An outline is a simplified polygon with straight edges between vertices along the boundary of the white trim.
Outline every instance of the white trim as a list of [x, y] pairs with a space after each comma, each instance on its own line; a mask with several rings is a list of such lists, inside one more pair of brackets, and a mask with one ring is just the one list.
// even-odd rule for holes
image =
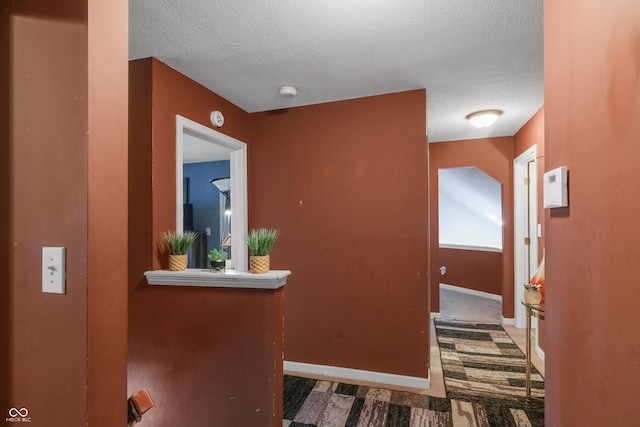
[[430, 312], [430, 317], [433, 319], [440, 318], [441, 315], [440, 312]]
[[473, 251], [494, 252], [499, 253], [503, 252], [501, 248], [492, 247], [474, 246], [461, 245], [449, 244], [445, 244], [441, 243], [438, 248], [445, 249], [468, 250]]
[[207, 269], [187, 269], [182, 271], [170, 271], [164, 270], [148, 271], [144, 273], [150, 286], [151, 285], [179, 286], [212, 287], [260, 289], [277, 289], [285, 285], [287, 278], [291, 273], [289, 270], [271, 270], [266, 273], [260, 274], [254, 274], [247, 271], [231, 270], [224, 272], [211, 272]]
[[230, 158], [231, 198], [231, 209], [233, 213], [231, 224], [231, 259], [233, 268], [242, 271], [247, 270], [248, 250], [245, 240], [248, 226], [247, 199], [247, 147], [245, 143], [220, 132], [209, 128], [179, 115], [176, 115], [176, 230], [180, 233], [183, 229], [183, 137], [185, 129], [195, 133], [204, 140], [221, 146], [229, 150]]
[[[534, 349], [536, 353], [540, 358], [544, 363], [545, 357], [545, 352], [541, 349], [540, 344], [540, 329], [536, 328], [535, 340], [535, 344]], [[538, 320], [537, 318], [534, 319]]]
[[[536, 338], [535, 353], [539, 356], [543, 363], [545, 360], [545, 352], [539, 347], [538, 338]], [[537, 332], [536, 337], [539, 335]]]
[[246, 239], [248, 227], [247, 176], [247, 153], [246, 144], [240, 143], [244, 146], [230, 153], [231, 194], [235, 195], [231, 199], [231, 209], [232, 213], [240, 212], [240, 215], [232, 214], [230, 227], [231, 229], [231, 258], [233, 262], [233, 268], [243, 271], [247, 269], [248, 252], [248, 248], [246, 244]]
[[475, 290], [456, 286], [443, 283], [440, 283], [439, 286], [441, 289], [445, 289], [454, 291], [475, 296], [496, 300], [502, 303], [502, 296], [482, 291]]
[[293, 373], [310, 374], [318, 376], [324, 376], [348, 380], [352, 380], [376, 383], [392, 386], [407, 387], [425, 390], [430, 389], [430, 378], [425, 378], [409, 376], [378, 372], [332, 366], [302, 363], [303, 362], [284, 361], [284, 370]]
[[514, 326], [515, 324], [515, 319], [513, 318], [506, 318], [503, 316], [501, 316], [501, 322], [503, 325], [507, 325]]
[[[527, 194], [523, 183], [526, 176], [529, 161], [536, 161], [536, 145], [534, 145], [514, 159], [514, 280], [513, 284], [514, 290], [514, 311], [515, 317], [514, 319], [516, 328], [525, 328], [526, 324], [526, 318], [525, 309], [521, 302], [524, 295], [524, 284], [529, 282], [529, 278], [526, 273], [526, 267], [528, 260], [522, 244], [524, 237], [528, 235], [526, 226], [527, 204]], [[537, 254], [537, 236], [531, 236], [530, 241], [530, 249], [531, 253]], [[536, 222], [538, 218], [534, 218]]]

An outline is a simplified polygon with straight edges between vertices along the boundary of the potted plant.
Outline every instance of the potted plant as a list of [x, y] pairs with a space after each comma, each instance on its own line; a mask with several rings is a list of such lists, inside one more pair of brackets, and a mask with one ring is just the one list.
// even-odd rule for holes
[[220, 271], [224, 272], [226, 267], [226, 260], [225, 262], [226, 252], [221, 249], [213, 249], [209, 252], [208, 256], [210, 260], [210, 271]]
[[172, 231], [162, 232], [162, 237], [166, 244], [169, 252], [169, 271], [181, 271], [186, 269], [188, 260], [188, 251], [198, 236], [198, 233], [192, 232], [179, 233]]
[[270, 263], [270, 257], [269, 255], [274, 244], [279, 237], [280, 231], [275, 229], [260, 228], [250, 230], [246, 239], [251, 255], [250, 259], [251, 271], [255, 274], [265, 273], [269, 271]]

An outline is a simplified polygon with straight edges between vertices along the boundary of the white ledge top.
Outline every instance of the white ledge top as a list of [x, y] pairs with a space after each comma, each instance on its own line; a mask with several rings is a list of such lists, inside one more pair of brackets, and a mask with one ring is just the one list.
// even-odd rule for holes
[[151, 285], [180, 286], [213, 287], [234, 288], [265, 289], [277, 289], [285, 285], [288, 276], [292, 273], [287, 270], [270, 270], [269, 272], [261, 274], [254, 274], [248, 271], [243, 271], [229, 270], [225, 272], [211, 272], [207, 269], [187, 269], [182, 271], [174, 271], [162, 270], [148, 271], [144, 273], [150, 286]]

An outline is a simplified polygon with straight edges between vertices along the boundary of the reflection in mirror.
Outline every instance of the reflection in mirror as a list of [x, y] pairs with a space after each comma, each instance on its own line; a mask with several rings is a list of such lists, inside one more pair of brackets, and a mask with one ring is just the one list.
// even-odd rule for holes
[[439, 241], [441, 246], [457, 246], [502, 249], [502, 184], [476, 167], [458, 167], [454, 168], [442, 168], [438, 170], [438, 203]]
[[[230, 260], [226, 267], [246, 271], [247, 249], [244, 240], [247, 226], [246, 193], [246, 144], [228, 136], [180, 116], [176, 116], [176, 230], [181, 231], [195, 231], [203, 236], [194, 246], [189, 260], [191, 268], [206, 268], [208, 264], [207, 253], [214, 248], [226, 249]], [[226, 182], [220, 182], [220, 187], [213, 182], [219, 178], [225, 178]]]
[[[188, 268], [207, 268], [209, 263], [207, 255], [211, 249], [220, 249], [222, 240], [229, 234], [229, 230], [223, 230], [224, 225], [228, 226], [229, 222], [225, 216], [225, 198], [217, 188], [211, 184], [211, 177], [228, 176], [230, 169], [230, 160], [224, 160], [189, 162], [184, 159], [183, 172], [183, 180], [187, 180], [187, 192], [182, 196], [185, 202], [184, 206], [183, 227], [184, 231], [194, 231], [198, 233], [198, 238], [192, 247], [189, 259]], [[229, 258], [230, 252], [225, 258]]]
[[215, 186], [224, 197], [224, 204], [220, 204], [218, 210], [219, 214], [222, 218], [220, 226], [220, 232], [219, 247], [224, 250], [227, 255], [226, 257], [228, 260], [230, 256], [231, 236], [230, 232], [231, 214], [231, 194], [230, 177], [221, 177], [221, 178], [210, 179], [210, 183]]

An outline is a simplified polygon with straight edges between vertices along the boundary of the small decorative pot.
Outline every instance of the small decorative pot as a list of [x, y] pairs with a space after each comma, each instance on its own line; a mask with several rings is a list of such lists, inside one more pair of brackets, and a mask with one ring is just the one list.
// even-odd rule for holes
[[184, 254], [185, 255], [169, 255], [169, 271], [184, 271], [187, 267], [188, 259], [188, 255]]
[[226, 262], [223, 258], [223, 260], [219, 260], [213, 261], [215, 260], [210, 260], [210, 271], [213, 272], [225, 272], [226, 270]]
[[539, 304], [542, 300], [542, 294], [539, 287], [529, 285], [525, 285], [524, 297], [524, 301], [529, 304]]
[[250, 264], [252, 273], [256, 274], [260, 274], [267, 273], [270, 267], [270, 255], [264, 256], [250, 256]]

